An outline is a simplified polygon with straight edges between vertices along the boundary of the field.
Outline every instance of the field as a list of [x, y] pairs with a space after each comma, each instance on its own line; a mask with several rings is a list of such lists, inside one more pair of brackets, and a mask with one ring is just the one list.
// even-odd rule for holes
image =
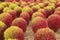
[[[31, 23], [30, 22], [27, 28], [27, 30], [25, 34], [25, 40], [34, 40], [34, 34], [31, 27]], [[57, 33], [56, 31], [56, 36], [57, 40], [60, 40], [60, 32]]]

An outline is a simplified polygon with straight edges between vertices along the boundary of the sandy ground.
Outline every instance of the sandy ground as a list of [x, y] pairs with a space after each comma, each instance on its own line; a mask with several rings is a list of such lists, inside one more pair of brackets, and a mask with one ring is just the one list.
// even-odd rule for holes
[[25, 40], [34, 40], [33, 34], [34, 36], [34, 34], [31, 27], [31, 23], [29, 23], [28, 27], [27, 25], [27, 30], [25, 34]]
[[[31, 27], [31, 23], [29, 23], [28, 27], [27, 25], [27, 30], [25, 34], [25, 40], [34, 40], [34, 36], [33, 38], [34, 34]], [[58, 34], [56, 31], [56, 36], [57, 40], [60, 40], [60, 30]]]

